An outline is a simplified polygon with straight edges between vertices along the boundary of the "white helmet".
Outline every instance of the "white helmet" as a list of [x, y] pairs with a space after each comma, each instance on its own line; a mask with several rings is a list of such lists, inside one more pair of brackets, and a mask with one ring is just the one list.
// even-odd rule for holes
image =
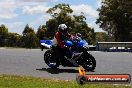
[[76, 33], [77, 38], [78, 37], [82, 37], [81, 33]]
[[59, 31], [63, 33], [67, 33], [67, 26], [64, 24], [60, 24], [58, 27]]

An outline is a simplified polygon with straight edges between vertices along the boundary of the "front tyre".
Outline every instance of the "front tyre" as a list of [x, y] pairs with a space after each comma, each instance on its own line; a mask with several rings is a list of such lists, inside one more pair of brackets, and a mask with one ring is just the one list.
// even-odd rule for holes
[[57, 68], [59, 65], [56, 60], [54, 51], [52, 50], [47, 50], [44, 55], [44, 60], [47, 65], [51, 68]]
[[83, 53], [81, 57], [82, 58], [81, 61], [81, 66], [87, 71], [94, 71], [94, 70], [96, 66], [96, 60], [95, 59], [91, 54], [87, 53]]

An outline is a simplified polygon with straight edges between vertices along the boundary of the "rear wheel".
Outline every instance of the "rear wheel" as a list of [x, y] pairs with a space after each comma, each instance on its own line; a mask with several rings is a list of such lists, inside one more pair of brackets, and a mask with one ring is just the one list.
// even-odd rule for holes
[[95, 59], [91, 54], [87, 53], [83, 53], [81, 57], [82, 58], [81, 61], [81, 66], [87, 71], [93, 71], [95, 69], [96, 65], [96, 60]]
[[50, 50], [47, 50], [44, 55], [44, 60], [47, 65], [52, 68], [57, 68], [59, 65], [56, 60], [54, 51]]

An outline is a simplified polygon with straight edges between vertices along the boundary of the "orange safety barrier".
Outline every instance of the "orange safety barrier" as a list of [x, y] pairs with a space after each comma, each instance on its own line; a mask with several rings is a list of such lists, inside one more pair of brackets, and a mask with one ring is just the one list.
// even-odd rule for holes
[[81, 66], [79, 66], [79, 75], [84, 76], [86, 74], [85, 69]]

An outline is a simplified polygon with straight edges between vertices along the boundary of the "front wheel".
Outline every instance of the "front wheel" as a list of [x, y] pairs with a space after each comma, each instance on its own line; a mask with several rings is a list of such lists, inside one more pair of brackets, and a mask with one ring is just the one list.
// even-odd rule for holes
[[55, 59], [55, 54], [53, 50], [47, 50], [44, 55], [44, 60], [47, 65], [51, 68], [56, 68], [60, 65], [57, 63], [56, 57]]
[[81, 60], [80, 65], [87, 71], [93, 71], [95, 69], [96, 65], [96, 60], [95, 59], [91, 54], [87, 53], [83, 53], [81, 57]]

